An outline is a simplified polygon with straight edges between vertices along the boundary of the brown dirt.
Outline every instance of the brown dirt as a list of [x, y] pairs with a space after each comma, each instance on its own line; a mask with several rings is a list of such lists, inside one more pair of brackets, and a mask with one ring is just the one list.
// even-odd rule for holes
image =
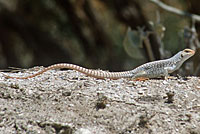
[[[144, 81], [133, 81], [125, 79], [113, 80], [102, 80], [88, 77], [78, 72], [69, 70], [65, 71], [51, 70], [39, 76], [30, 79], [22, 80], [4, 78], [0, 73], [0, 133], [4, 133], [8, 134], [12, 133], [27, 134], [72, 134], [70, 133], [79, 134], [149, 134], [200, 134], [200, 79], [196, 77], [178, 78], [166, 80], [156, 79]], [[28, 74], [29, 70], [24, 73], [8, 73], [13, 76], [19, 75], [23, 76]]]

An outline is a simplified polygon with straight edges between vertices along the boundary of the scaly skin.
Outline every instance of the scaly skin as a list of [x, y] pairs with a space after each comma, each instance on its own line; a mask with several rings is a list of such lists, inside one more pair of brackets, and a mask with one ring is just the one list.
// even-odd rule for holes
[[154, 78], [164, 76], [168, 76], [169, 73], [171, 73], [180, 68], [180, 67], [184, 62], [195, 54], [195, 51], [190, 49], [183, 49], [185, 50], [181, 51], [172, 57], [168, 59], [155, 61], [144, 64], [134, 69], [129, 71], [119, 72], [110, 72], [98, 70], [95, 70], [89, 69], [72, 64], [65, 63], [55, 64], [48, 67], [32, 75], [31, 75], [24, 77], [16, 77], [5, 75], [6, 78], [25, 79], [31, 78], [39, 75], [49, 70], [54, 69], [59, 69], [63, 68], [75, 70], [82, 73], [95, 78], [99, 78], [102, 79], [107, 78], [111, 79], [128, 78], [136, 79], [141, 78]]

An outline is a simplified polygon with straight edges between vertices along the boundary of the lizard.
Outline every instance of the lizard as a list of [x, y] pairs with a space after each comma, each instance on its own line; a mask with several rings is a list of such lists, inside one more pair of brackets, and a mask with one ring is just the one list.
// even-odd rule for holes
[[179, 69], [184, 62], [195, 54], [195, 51], [190, 49], [185, 49], [172, 56], [171, 58], [160, 60], [149, 62], [139, 66], [134, 69], [129, 71], [115, 72], [111, 72], [99, 70], [88, 69], [74, 64], [62, 63], [54, 64], [49, 66], [34, 74], [27, 76], [21, 77], [13, 76], [9, 76], [4, 74], [6, 78], [25, 79], [31, 78], [39, 75], [49, 70], [54, 69], [61, 69], [63, 68], [75, 70], [82, 73], [87, 75], [88, 76], [101, 79], [106, 79], [104, 78], [113, 79], [126, 78], [137, 79], [142, 78], [147, 79], [151, 78], [164, 77], [166, 78], [171, 73]]

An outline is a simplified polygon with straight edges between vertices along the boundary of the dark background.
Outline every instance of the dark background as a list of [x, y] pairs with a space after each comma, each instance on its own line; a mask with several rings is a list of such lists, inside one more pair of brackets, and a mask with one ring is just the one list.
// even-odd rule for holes
[[[197, 51], [195, 56], [186, 63], [179, 72], [184, 75], [200, 75], [199, 52], [199, 46], [198, 35], [200, 26], [198, 21], [193, 21], [189, 18], [170, 13], [160, 8], [155, 4], [147, 0], [0, 0], [0, 68], [5, 69], [9, 67], [16, 67], [27, 68], [40, 65], [47, 66], [55, 63], [59, 63], [63, 62], [77, 64], [89, 68], [100, 68], [105, 70], [116, 71], [127, 70], [132, 69], [139, 65], [149, 61], [167, 58], [175, 54], [179, 51], [185, 48], [191, 48]], [[200, 5], [198, 0], [192, 0], [188, 1], [180, 0], [163, 0], [164, 3], [190, 13], [196, 14], [200, 14]]]

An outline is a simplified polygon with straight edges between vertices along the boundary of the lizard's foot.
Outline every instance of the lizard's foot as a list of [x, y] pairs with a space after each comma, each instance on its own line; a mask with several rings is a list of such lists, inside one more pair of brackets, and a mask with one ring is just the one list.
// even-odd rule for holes
[[134, 81], [142, 81], [149, 80], [149, 78], [145, 77], [140, 77], [133, 80]]
[[177, 78], [173, 76], [165, 76], [164, 78], [165, 80], [172, 79], [173, 80]]

